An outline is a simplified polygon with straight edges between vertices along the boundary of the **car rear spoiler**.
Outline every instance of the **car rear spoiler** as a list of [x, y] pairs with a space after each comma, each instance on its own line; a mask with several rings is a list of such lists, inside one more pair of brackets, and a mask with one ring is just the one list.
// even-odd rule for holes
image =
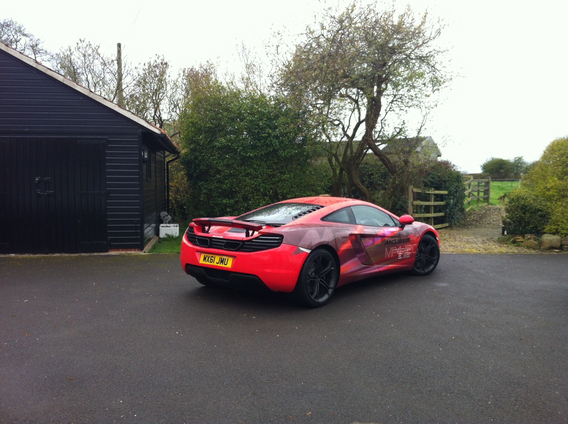
[[246, 233], [246, 237], [249, 237], [260, 230], [264, 227], [264, 225], [256, 223], [228, 219], [210, 218], [197, 218], [193, 220], [193, 224], [200, 226], [203, 233], [209, 233], [212, 226], [220, 226], [245, 229]]

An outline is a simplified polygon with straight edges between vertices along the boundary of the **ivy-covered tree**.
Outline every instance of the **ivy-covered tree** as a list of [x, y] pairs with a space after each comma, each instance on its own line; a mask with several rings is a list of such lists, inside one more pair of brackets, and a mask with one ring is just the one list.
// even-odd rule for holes
[[314, 160], [314, 150], [312, 146], [312, 132], [299, 112], [279, 98], [271, 98], [264, 95], [248, 93], [215, 82], [194, 92], [182, 117], [182, 160], [190, 185], [189, 213], [191, 217], [236, 215], [269, 203], [293, 197], [318, 194], [322, 192], [325, 182], [317, 173], [318, 167]]

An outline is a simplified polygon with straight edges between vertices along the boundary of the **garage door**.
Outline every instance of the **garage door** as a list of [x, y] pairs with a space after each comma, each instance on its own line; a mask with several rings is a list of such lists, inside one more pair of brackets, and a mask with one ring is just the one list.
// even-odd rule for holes
[[106, 223], [106, 172], [105, 161], [106, 139], [34, 138], [5, 138], [0, 138], [0, 253], [64, 253], [97, 252], [108, 250]]

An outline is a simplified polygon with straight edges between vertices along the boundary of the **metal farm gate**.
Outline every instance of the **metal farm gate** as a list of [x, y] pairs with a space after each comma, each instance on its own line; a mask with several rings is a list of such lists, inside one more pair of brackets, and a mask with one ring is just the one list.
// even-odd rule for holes
[[0, 137], [0, 253], [72, 253], [108, 251], [106, 216], [107, 195], [105, 153], [107, 144], [106, 139], [15, 137]]

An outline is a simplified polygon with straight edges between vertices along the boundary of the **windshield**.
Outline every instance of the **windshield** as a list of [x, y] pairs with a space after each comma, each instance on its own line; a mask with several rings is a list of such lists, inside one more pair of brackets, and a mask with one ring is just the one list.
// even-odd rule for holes
[[238, 217], [237, 219], [243, 221], [248, 221], [272, 225], [283, 225], [310, 213], [322, 208], [323, 206], [311, 204], [297, 203], [280, 203], [265, 207], [255, 211], [247, 213]]

